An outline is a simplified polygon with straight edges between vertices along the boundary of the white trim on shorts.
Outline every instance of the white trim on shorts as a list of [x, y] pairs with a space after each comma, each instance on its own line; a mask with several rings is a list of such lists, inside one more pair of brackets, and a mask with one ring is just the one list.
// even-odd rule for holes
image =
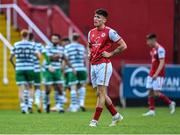
[[29, 84], [33, 84], [35, 82], [31, 81], [19, 81], [15, 83], [18, 85], [24, 85], [27, 84], [25, 85]]

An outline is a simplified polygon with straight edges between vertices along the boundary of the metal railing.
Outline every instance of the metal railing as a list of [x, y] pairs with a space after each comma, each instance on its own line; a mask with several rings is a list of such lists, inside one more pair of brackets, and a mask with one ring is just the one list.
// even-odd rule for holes
[[0, 4], [0, 9], [6, 9], [6, 39], [0, 32], [0, 39], [3, 43], [4, 44], [3, 51], [3, 82], [4, 84], [8, 84], [9, 80], [8, 81], [7, 70], [7, 48], [11, 49], [12, 47], [13, 46], [9, 43], [11, 40], [11, 9], [13, 9], [13, 17], [14, 23], [16, 26], [17, 22], [18, 21], [14, 21], [16, 20], [14, 16], [15, 14], [17, 17], [17, 14], [28, 24], [29, 28], [30, 29], [34, 31], [42, 40], [43, 41], [47, 44], [50, 44], [50, 42], [49, 40], [43, 32], [41, 32], [41, 31], [21, 9], [15, 4]]
[[28, 24], [29, 28], [33, 30], [46, 44], [50, 44], [50, 41], [49, 40], [43, 32], [34, 24], [31, 20], [18, 5], [14, 4], [0, 4], [0, 9], [1, 9], [5, 8], [7, 11], [7, 15], [6, 13], [7, 19], [7, 23], [6, 30], [7, 38], [10, 42], [10, 34], [11, 36], [10, 32], [11, 18], [11, 9], [12, 9], [21, 17], [22, 17], [23, 20]]
[[0, 41], [2, 41], [4, 45], [3, 48], [4, 48], [3, 53], [3, 82], [4, 84], [8, 84], [9, 80], [8, 81], [7, 70], [8, 69], [7, 62], [7, 47], [10, 51], [12, 48], [12, 46], [6, 38], [0, 33]]

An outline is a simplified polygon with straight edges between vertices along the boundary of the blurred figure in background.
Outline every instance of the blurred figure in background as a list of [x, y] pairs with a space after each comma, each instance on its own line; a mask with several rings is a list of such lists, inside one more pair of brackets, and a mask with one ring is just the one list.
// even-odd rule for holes
[[[28, 30], [25, 30], [25, 29], [21, 31], [21, 35], [22, 39], [21, 41], [15, 43], [12, 49], [11, 54], [10, 60], [15, 69], [16, 73], [16, 84], [18, 85], [19, 89], [19, 93], [20, 105], [22, 113], [27, 113], [32, 112], [32, 103], [30, 106], [29, 103], [33, 102], [29, 100], [32, 100], [32, 95], [30, 95], [30, 91], [31, 91], [34, 79], [34, 56], [36, 56], [39, 60], [40, 55], [38, 51], [35, 48], [33, 43], [27, 40], [29, 40], [29, 34]], [[13, 58], [16, 57], [16, 61], [14, 65], [14, 63]]]
[[[68, 86], [66, 86], [66, 85], [65, 71], [64, 70], [68, 68], [67, 64], [66, 64], [65, 60], [62, 61], [61, 70], [62, 70], [64, 83], [62, 84], [64, 85], [63, 89], [64, 87], [63, 92], [64, 100], [63, 100], [65, 104], [67, 102], [66, 93], [66, 88], [68, 88]], [[70, 44], [70, 41], [68, 37], [65, 37], [64, 39], [63, 37], [60, 43], [61, 46], [64, 47], [66, 46], [64, 45]], [[54, 95], [55, 103], [59, 102], [58, 101], [58, 92], [56, 89]], [[54, 111], [58, 111], [57, 110], [56, 106], [55, 106], [51, 108], [51, 111], [56, 112]]]
[[64, 47], [65, 48], [64, 51], [65, 56], [69, 62], [75, 70], [75, 74], [71, 68], [66, 68], [65, 73], [66, 71], [66, 83], [69, 87], [70, 88], [71, 102], [69, 107], [69, 111], [76, 112], [80, 108], [83, 110], [81, 111], [85, 111], [85, 97], [86, 91], [85, 87], [87, 79], [87, 69], [86, 64], [87, 52], [84, 46], [78, 42], [79, 40], [79, 35], [76, 33], [75, 32], [72, 36], [72, 43], [69, 44]]
[[43, 74], [44, 76], [45, 91], [44, 104], [46, 112], [49, 113], [50, 111], [50, 96], [51, 86], [53, 86], [54, 90], [56, 90], [58, 91], [58, 95], [56, 103], [56, 107], [57, 109], [60, 113], [64, 113], [64, 105], [63, 86], [63, 82], [64, 84], [62, 69], [61, 71], [62, 62], [64, 54], [64, 49], [63, 47], [59, 45], [60, 41], [60, 37], [61, 38], [59, 34], [54, 34], [51, 36], [51, 40], [52, 44], [46, 46], [46, 52], [48, 57], [49, 57], [50, 61], [50, 65], [53, 68], [49, 69], [49, 65], [48, 65], [46, 60], [44, 64], [45, 70]]
[[[42, 110], [42, 105], [41, 107], [42, 101], [41, 103], [42, 99], [42, 95], [40, 87], [41, 85], [41, 68], [40, 61], [35, 55], [34, 60], [34, 92], [31, 93], [33, 93], [35, 102], [34, 102], [37, 107], [38, 112], [40, 113]], [[48, 57], [46, 55], [44, 47], [41, 43], [35, 42], [34, 36], [32, 32], [30, 32], [29, 35], [29, 41], [33, 42], [31, 43], [34, 44], [35, 48], [35, 50], [37, 50], [40, 54], [45, 56], [45, 57], [47, 61]], [[32, 99], [30, 100], [33, 100], [33, 96]]]
[[148, 112], [143, 114], [143, 116], [154, 116], [155, 114], [155, 100], [154, 98], [155, 96], [160, 98], [161, 99], [168, 105], [169, 105], [171, 115], [172, 114], [175, 112], [175, 102], [170, 100], [170, 99], [161, 92], [165, 75], [165, 59], [166, 53], [164, 48], [157, 42], [157, 38], [156, 34], [152, 33], [148, 35], [147, 36], [147, 44], [151, 49], [150, 53], [151, 57], [151, 63], [152, 63], [149, 75], [147, 78], [147, 82], [146, 87], [149, 91], [148, 103], [149, 105], [149, 110]]

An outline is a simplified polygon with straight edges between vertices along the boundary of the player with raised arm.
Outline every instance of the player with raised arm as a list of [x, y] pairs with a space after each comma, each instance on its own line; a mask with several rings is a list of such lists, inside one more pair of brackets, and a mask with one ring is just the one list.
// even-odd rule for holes
[[150, 52], [152, 65], [151, 66], [150, 72], [148, 77], [147, 78], [147, 82], [146, 87], [149, 91], [148, 103], [149, 105], [149, 110], [148, 112], [143, 114], [143, 116], [154, 116], [155, 114], [155, 103], [154, 98], [155, 96], [160, 98], [162, 100], [168, 105], [169, 105], [171, 115], [172, 114], [175, 112], [175, 102], [170, 100], [170, 99], [161, 92], [165, 75], [165, 59], [166, 53], [164, 48], [157, 42], [157, 38], [156, 34], [152, 33], [148, 35], [147, 36], [147, 43], [150, 48], [152, 48]]
[[[111, 100], [107, 94], [107, 88], [109, 85], [110, 78], [112, 74], [112, 65], [110, 61], [111, 57], [124, 51], [127, 47], [126, 43], [124, 41], [119, 35], [116, 31], [105, 25], [108, 15], [107, 11], [103, 9], [98, 9], [95, 11], [94, 18], [94, 24], [95, 28], [89, 31], [88, 36], [89, 59], [90, 60], [91, 68], [91, 81], [94, 88], [97, 87], [97, 99], [98, 97], [96, 109], [93, 117], [91, 121], [90, 122], [89, 126], [94, 127], [96, 127], [101, 114], [101, 112], [102, 114], [104, 103], [112, 116], [112, 123], [108, 126], [116, 126], [117, 123], [123, 119], [123, 116], [118, 113], [113, 104]], [[110, 52], [107, 51], [111, 48], [113, 43], [119, 44], [117, 48]]]

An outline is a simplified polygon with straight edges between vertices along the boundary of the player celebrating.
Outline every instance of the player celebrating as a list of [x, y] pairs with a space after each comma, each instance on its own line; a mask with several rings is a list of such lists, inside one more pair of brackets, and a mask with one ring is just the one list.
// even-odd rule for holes
[[168, 104], [170, 109], [170, 113], [173, 114], [175, 111], [175, 102], [170, 100], [169, 98], [159, 91], [163, 90], [162, 89], [163, 82], [165, 74], [165, 49], [157, 42], [157, 38], [156, 34], [152, 34], [154, 33], [147, 35], [147, 43], [152, 49], [150, 53], [152, 58], [152, 60], [151, 58], [152, 64], [151, 69], [148, 77], [147, 78], [147, 82], [146, 87], [149, 91], [149, 95], [148, 99], [149, 107], [150, 110], [146, 113], [142, 115], [145, 116], [154, 116], [155, 114], [155, 105], [154, 97], [156, 96], [163, 100], [166, 104]]
[[64, 49], [63, 47], [59, 45], [60, 39], [60, 35], [58, 34], [53, 34], [51, 38], [52, 44], [46, 46], [46, 51], [48, 58], [49, 56], [50, 61], [50, 65], [53, 67], [54, 71], [52, 70], [48, 70], [49, 66], [47, 62], [48, 61], [45, 61], [45, 65], [44, 80], [46, 92], [45, 95], [45, 108], [47, 113], [51, 112], [50, 111], [50, 93], [51, 85], [53, 85], [55, 91], [56, 89], [59, 93], [58, 100], [56, 106], [57, 110], [61, 113], [65, 112], [64, 111], [64, 107], [63, 109], [64, 103], [63, 88], [63, 84], [64, 82], [61, 69], [61, 65], [64, 53]]
[[[32, 94], [34, 94], [35, 104], [37, 107], [39, 114], [41, 111], [41, 94], [42, 96], [40, 88], [41, 82], [41, 71], [40, 60], [36, 57], [34, 57], [34, 86], [35, 92]], [[45, 51], [44, 46], [40, 43], [35, 42], [34, 36], [32, 32], [30, 32], [29, 35], [29, 41], [31, 41], [35, 48], [39, 53], [45, 57], [46, 61], [49, 61], [49, 59], [46, 55]]]
[[[97, 87], [97, 94], [98, 98], [97, 103], [96, 110], [94, 114], [93, 118], [90, 123], [89, 126], [94, 127], [96, 127], [98, 123], [99, 118], [103, 110], [104, 103], [112, 116], [112, 123], [108, 126], [116, 126], [117, 122], [118, 122], [123, 119], [122, 115], [119, 114], [112, 103], [112, 102], [108, 95], [106, 91], [109, 84], [110, 78], [112, 74], [112, 65], [109, 58], [124, 51], [127, 47], [126, 44], [122, 38], [118, 35], [116, 31], [106, 26], [105, 25], [108, 15], [107, 11], [103, 9], [98, 9], [95, 11], [94, 20], [94, 26], [97, 28], [92, 29], [88, 34], [88, 46], [90, 55], [91, 71], [91, 79], [93, 87]], [[116, 49], [111, 52], [106, 52], [112, 47], [112, 43], [116, 42], [119, 45]]]
[[[18, 42], [15, 43], [12, 50], [10, 60], [14, 67], [15, 67], [16, 75], [16, 84], [17, 84], [19, 88], [19, 92], [20, 104], [22, 111], [22, 113], [28, 113], [28, 104], [30, 99], [31, 99], [29, 94], [31, 90], [30, 90], [32, 87], [34, 71], [34, 56], [35, 54], [38, 58], [40, 57], [38, 51], [37, 53], [32, 42], [28, 41], [29, 33], [27, 30], [22, 30], [21, 33], [22, 40]], [[16, 58], [16, 63], [15, 65], [13, 61], [14, 55]], [[25, 93], [27, 94], [24, 94]]]

